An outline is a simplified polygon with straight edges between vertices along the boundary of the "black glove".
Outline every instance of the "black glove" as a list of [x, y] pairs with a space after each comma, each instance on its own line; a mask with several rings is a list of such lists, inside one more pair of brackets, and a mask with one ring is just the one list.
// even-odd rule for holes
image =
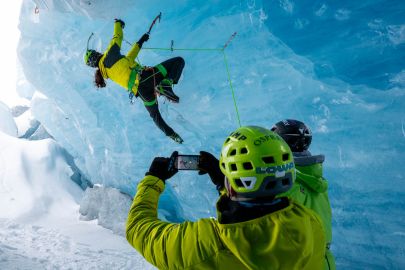
[[185, 141], [175, 132], [172, 133], [174, 134], [169, 135], [170, 138], [176, 142], [180, 144], [181, 144]]
[[137, 43], [139, 46], [140, 47], [142, 47], [143, 43], [149, 40], [149, 34], [146, 33], [142, 35], [142, 36]]
[[224, 175], [221, 171], [219, 165], [220, 167], [219, 161], [217, 158], [210, 153], [204, 151], [200, 151], [199, 168], [199, 173], [197, 174], [202, 175], [207, 173], [210, 177], [212, 182], [216, 185], [218, 190], [222, 189], [224, 186]]
[[175, 160], [178, 154], [177, 150], [173, 152], [170, 158], [159, 157], [155, 157], [150, 167], [148, 172], [144, 175], [151, 175], [157, 177], [165, 182], [168, 179], [178, 172], [174, 165]]
[[119, 22], [122, 28], [123, 30], [125, 26], [125, 22], [120, 19], [115, 19], [115, 22]]

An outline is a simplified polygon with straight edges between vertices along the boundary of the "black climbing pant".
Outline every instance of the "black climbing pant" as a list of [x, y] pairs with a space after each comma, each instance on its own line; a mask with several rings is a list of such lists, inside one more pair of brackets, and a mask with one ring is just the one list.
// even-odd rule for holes
[[138, 87], [137, 95], [141, 98], [145, 106], [156, 125], [168, 136], [173, 135], [174, 131], [170, 126], [168, 126], [161, 116], [159, 111], [157, 102], [155, 94], [155, 87], [165, 78], [173, 80], [173, 84], [177, 84], [181, 76], [185, 63], [184, 59], [181, 57], [175, 57], [160, 63], [166, 69], [167, 73], [165, 77], [160, 73], [157, 67], [148, 68], [144, 69], [141, 74], [140, 79], [140, 83]]

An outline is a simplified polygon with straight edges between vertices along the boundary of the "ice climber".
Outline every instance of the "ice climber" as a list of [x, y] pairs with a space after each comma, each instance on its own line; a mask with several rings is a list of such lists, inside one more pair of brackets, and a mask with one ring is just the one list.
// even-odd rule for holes
[[165, 182], [178, 172], [172, 165], [171, 158], [155, 157], [145, 177], [138, 185], [136, 195], [128, 215], [126, 230], [126, 237], [130, 244], [151, 263], [160, 269], [309, 269], [323, 269], [325, 252], [325, 238], [322, 223], [314, 212], [286, 197], [276, 198], [277, 195], [290, 189], [295, 179], [295, 168], [291, 150], [281, 137], [272, 131], [259, 127], [249, 126], [239, 128], [226, 139], [223, 145], [219, 162], [211, 153], [200, 152], [199, 174], [208, 173], [219, 190], [222, 184], [226, 186], [216, 205], [218, 218], [205, 218], [192, 222], [188, 221], [179, 224], [158, 220], [157, 209], [159, 198], [165, 187]]
[[296, 170], [296, 180], [292, 188], [279, 196], [287, 196], [313, 210], [318, 214], [324, 225], [326, 240], [325, 269], [332, 270], [336, 269], [334, 258], [330, 250], [330, 246], [332, 241], [332, 216], [330, 204], [328, 196], [328, 184], [327, 179], [323, 178], [322, 165], [324, 161], [324, 155], [311, 155], [308, 149], [312, 140], [312, 134], [309, 128], [301, 121], [290, 119], [286, 119], [275, 124], [271, 130], [281, 136], [287, 143], [290, 147], [293, 153]]
[[105, 79], [110, 79], [128, 91], [130, 96], [131, 101], [134, 96], [141, 99], [156, 125], [168, 136], [176, 142], [181, 144], [183, 140], [163, 119], [159, 111], [157, 99], [156, 95], [162, 95], [174, 103], [179, 103], [179, 98], [173, 91], [173, 85], [178, 83], [185, 64], [184, 59], [180, 57], [175, 57], [167, 60], [153, 67], [140, 66], [135, 60], [142, 46], [149, 38], [149, 34], [145, 33], [132, 47], [126, 56], [121, 54], [121, 46], [123, 39], [123, 30], [125, 23], [119, 19], [115, 19], [114, 30], [113, 37], [107, 49], [103, 54], [91, 49], [87, 49], [84, 59], [85, 63], [89, 66], [97, 69], [95, 73], [95, 85], [99, 88], [106, 86]]

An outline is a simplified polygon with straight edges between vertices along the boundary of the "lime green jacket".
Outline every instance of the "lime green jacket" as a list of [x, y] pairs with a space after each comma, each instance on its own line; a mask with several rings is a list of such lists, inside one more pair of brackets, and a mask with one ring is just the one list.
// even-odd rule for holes
[[329, 249], [332, 239], [332, 217], [331, 208], [328, 196], [328, 183], [324, 177], [323, 179], [323, 173], [322, 162], [302, 166], [296, 165], [296, 180], [292, 188], [287, 192], [279, 196], [287, 196], [309, 208], [316, 212], [322, 221], [325, 232], [327, 246], [325, 261], [325, 269], [336, 269], [333, 256]]
[[220, 224], [215, 218], [206, 218], [193, 222], [187, 222], [176, 224], [162, 221], [157, 218], [157, 208], [160, 194], [164, 191], [164, 182], [153, 176], [146, 176], [138, 185], [137, 192], [129, 212], [126, 230], [126, 236], [129, 243], [152, 264], [160, 269], [229, 269], [233, 270], [242, 269], [309, 269], [314, 270], [323, 268], [323, 264], [325, 240], [321, 221], [312, 211], [291, 201], [287, 207], [259, 218], [243, 222], [230, 224]]
[[[139, 66], [139, 65], [135, 60], [140, 50], [138, 43], [135, 43], [131, 49], [126, 56], [121, 55], [120, 51], [123, 38], [123, 33], [121, 25], [119, 22], [115, 22], [114, 27], [114, 34], [112, 39], [107, 49], [100, 60], [98, 65], [102, 75], [106, 79], [110, 79], [128, 91], [128, 84], [131, 72], [135, 68]], [[131, 90], [136, 94], [139, 83], [139, 75], [136, 75], [135, 82]]]

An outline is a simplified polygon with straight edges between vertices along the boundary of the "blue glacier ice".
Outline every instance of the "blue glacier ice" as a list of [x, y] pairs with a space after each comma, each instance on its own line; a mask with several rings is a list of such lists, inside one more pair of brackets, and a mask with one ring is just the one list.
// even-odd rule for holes
[[[308, 124], [313, 132], [312, 152], [326, 154], [324, 173], [329, 182], [329, 192], [333, 213], [333, 249], [338, 269], [405, 269], [405, 161], [405, 6], [403, 1], [395, 0], [336, 1], [250, 0], [231, 1], [219, 0], [170, 1], [142, 0], [93, 1], [55, 0], [25, 0], [21, 9], [20, 22], [21, 37], [18, 51], [26, 82], [20, 85], [19, 93], [29, 99], [33, 115], [56, 141], [67, 150], [84, 176], [93, 183], [116, 188], [132, 196], [154, 156], [168, 156], [175, 150], [185, 154], [196, 154], [202, 149], [218, 155], [223, 142], [227, 135], [240, 125], [228, 79], [223, 53], [216, 51], [171, 51], [152, 48], [170, 48], [173, 39], [175, 48], [222, 48], [234, 31], [238, 34], [225, 50], [241, 124], [269, 127], [283, 118], [297, 118]], [[175, 144], [157, 129], [140, 101], [131, 106], [126, 92], [109, 80], [105, 89], [97, 90], [92, 84], [93, 70], [83, 64], [83, 55], [90, 32], [95, 32], [90, 45], [99, 50], [105, 50], [112, 35], [114, 18], [121, 18], [126, 22], [123, 53], [147, 30], [151, 21], [161, 10], [163, 19], [153, 29], [150, 39], [138, 57], [143, 65], [154, 65], [170, 57], [181, 55], [187, 62], [183, 75], [175, 90], [182, 100], [178, 105], [159, 100], [163, 118], [186, 140], [183, 145]], [[169, 181], [159, 206], [161, 217], [171, 221], [194, 220], [202, 217], [215, 216], [216, 191], [207, 176], [199, 176], [194, 172], [181, 172]]]

